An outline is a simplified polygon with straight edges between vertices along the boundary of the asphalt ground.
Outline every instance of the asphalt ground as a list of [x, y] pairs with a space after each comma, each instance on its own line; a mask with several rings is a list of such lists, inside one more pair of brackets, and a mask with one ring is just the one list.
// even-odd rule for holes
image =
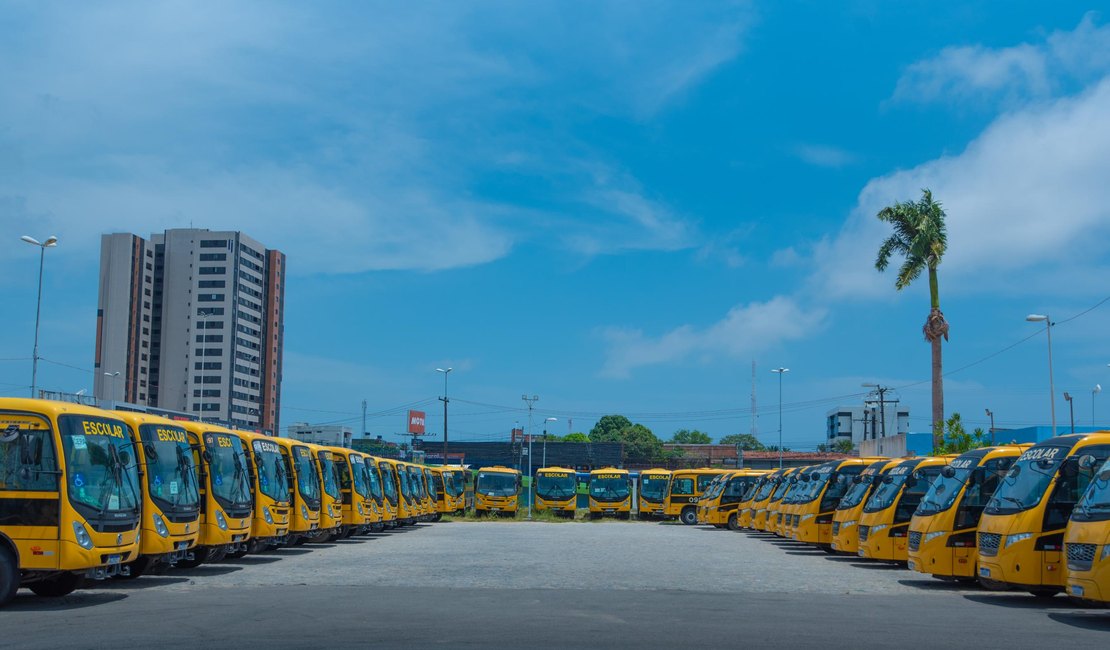
[[892, 566], [833, 556], [769, 536], [676, 525], [640, 523], [537, 523], [498, 521], [438, 523], [330, 544], [310, 545], [135, 580], [102, 582], [61, 599], [41, 599], [24, 590], [0, 615], [0, 648], [238, 647], [242, 648], [329, 647], [344, 645], [395, 647], [673, 647], [752, 643], [772, 647], [888, 647], [904, 644], [939, 644], [946, 648], [1012, 646], [1105, 647], [1110, 638], [1110, 610], [1081, 609], [1063, 597], [1042, 601], [1020, 593], [997, 593], [950, 584]]

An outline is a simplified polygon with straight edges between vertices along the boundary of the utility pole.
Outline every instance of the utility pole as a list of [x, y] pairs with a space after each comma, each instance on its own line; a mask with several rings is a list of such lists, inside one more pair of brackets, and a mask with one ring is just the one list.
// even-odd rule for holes
[[444, 407], [443, 430], [443, 449], [442, 466], [447, 466], [448, 442], [448, 375], [453, 370], [452, 366], [445, 369], [437, 368], [436, 371], [444, 374], [444, 393], [442, 399]]
[[530, 397], [526, 394], [521, 397], [528, 405], [529, 416], [528, 429], [528, 451], [529, 463], [528, 467], [529, 489], [528, 510], [527, 517], [530, 521], [532, 517], [532, 504], [531, 493], [533, 456], [532, 455], [532, 415], [534, 404], [539, 398], [537, 394]]
[[[885, 438], [886, 436], [885, 426], [886, 422], [885, 417], [885, 403], [889, 402], [885, 398], [885, 392], [892, 390], [892, 388], [888, 386], [885, 387], [878, 384], [865, 383], [860, 386], [865, 387], [872, 388], [874, 393], [877, 393], [879, 397], [881, 428], [881, 436]], [[891, 403], [897, 403], [897, 400], [890, 400]]]
[[757, 435], [757, 409], [756, 386], [756, 362], [753, 357], [752, 364], [751, 395], [751, 422], [750, 433], [754, 440]]
[[362, 426], [361, 437], [366, 437], [366, 428], [367, 406], [367, 400], [363, 399], [361, 403], [362, 409]]
[[990, 437], [990, 444], [994, 446], [994, 432], [995, 430], [994, 415], [993, 411], [988, 408], [984, 410], [986, 414], [990, 419], [990, 427], [989, 431]]

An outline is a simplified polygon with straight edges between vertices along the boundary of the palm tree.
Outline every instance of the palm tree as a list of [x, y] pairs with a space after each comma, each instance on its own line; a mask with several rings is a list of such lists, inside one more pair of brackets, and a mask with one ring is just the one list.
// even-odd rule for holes
[[941, 339], [948, 340], [949, 326], [940, 309], [937, 269], [947, 248], [945, 213], [940, 203], [934, 201], [930, 189], [922, 189], [922, 200], [901, 202], [881, 209], [877, 215], [879, 220], [891, 224], [894, 232], [880, 247], [875, 264], [877, 271], [885, 271], [893, 254], [898, 253], [905, 258], [896, 278], [895, 286], [900, 292], [920, 276], [923, 270], [928, 270], [931, 310], [923, 328], [924, 337], [932, 346], [932, 414], [934, 446], [940, 445], [944, 422]]

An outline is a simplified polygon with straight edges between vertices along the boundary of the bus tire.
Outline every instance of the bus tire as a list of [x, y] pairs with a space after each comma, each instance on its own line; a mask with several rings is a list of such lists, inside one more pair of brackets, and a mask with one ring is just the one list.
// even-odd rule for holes
[[126, 575], [122, 572], [113, 577], [114, 579], [125, 580], [131, 580], [143, 576], [151, 566], [151, 561], [149, 557], [143, 556], [127, 564], [128, 572]]
[[54, 598], [66, 596], [81, 586], [84, 581], [84, 577], [80, 574], [65, 572], [44, 580], [32, 583], [28, 587], [32, 592], [41, 597], [47, 597]]
[[0, 546], [0, 607], [2, 607], [11, 601], [15, 597], [20, 585], [20, 576], [17, 564], [13, 555], [5, 547]]
[[679, 519], [683, 525], [697, 525], [697, 513], [694, 507], [690, 506], [687, 506], [680, 512]]
[[232, 552], [226, 553], [226, 559], [239, 559], [246, 556], [250, 550], [245, 546], [237, 550]]
[[727, 528], [731, 531], [739, 531], [739, 527], [737, 517], [735, 514], [729, 516], [727, 523]]
[[178, 561], [175, 565], [176, 568], [183, 569], [192, 569], [197, 567], [204, 563], [208, 558], [208, 549], [205, 547], [197, 547], [192, 550], [192, 559], [184, 558]]
[[1045, 599], [1052, 598], [1059, 594], [1061, 590], [1050, 588], [1040, 588], [1038, 589], [1029, 589], [1028, 593], [1039, 599]]

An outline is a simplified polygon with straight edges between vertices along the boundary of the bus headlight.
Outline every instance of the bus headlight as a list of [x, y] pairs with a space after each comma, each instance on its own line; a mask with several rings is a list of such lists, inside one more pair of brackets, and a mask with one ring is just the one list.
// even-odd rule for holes
[[169, 531], [162, 517], [156, 512], [152, 517], [155, 530], [158, 535], [164, 538], [169, 537]]
[[309, 517], [309, 513], [305, 504], [302, 504], [302, 505], [301, 509], [303, 518], [307, 520]]
[[871, 527], [869, 533], [872, 535], [881, 531], [889, 527], [889, 524], [880, 524]]
[[799, 523], [804, 522], [812, 518], [816, 515], [812, 514], [805, 514], [800, 516]]
[[857, 521], [855, 520], [848, 521], [842, 522], [840, 526], [840, 530], [842, 531], [852, 526], [856, 525]]
[[267, 524], [273, 525], [274, 521], [270, 510], [267, 506], [263, 506], [263, 511], [264, 519]]
[[364, 513], [363, 507], [361, 502], [357, 502], [359, 503], [356, 503], [358, 513], [361, 515], [365, 514]]
[[932, 540], [947, 534], [947, 531], [935, 531], [926, 534], [922, 540], [926, 543]]
[[1022, 533], [1014, 534], [1006, 536], [1005, 547], [1007, 548], [1011, 545], [1025, 540], [1033, 537], [1034, 533], [1028, 532], [1030, 533]]
[[1100, 555], [1100, 561], [1105, 560], [1110, 554], [1110, 544], [1104, 545]]
[[216, 515], [215, 517], [217, 525], [219, 529], [224, 531], [228, 530], [228, 525], [226, 520], [221, 510], [216, 510]]
[[72, 524], [76, 540], [79, 546], [87, 550], [91, 550], [94, 545], [90, 535], [84, 525], [79, 522], [75, 521]]

